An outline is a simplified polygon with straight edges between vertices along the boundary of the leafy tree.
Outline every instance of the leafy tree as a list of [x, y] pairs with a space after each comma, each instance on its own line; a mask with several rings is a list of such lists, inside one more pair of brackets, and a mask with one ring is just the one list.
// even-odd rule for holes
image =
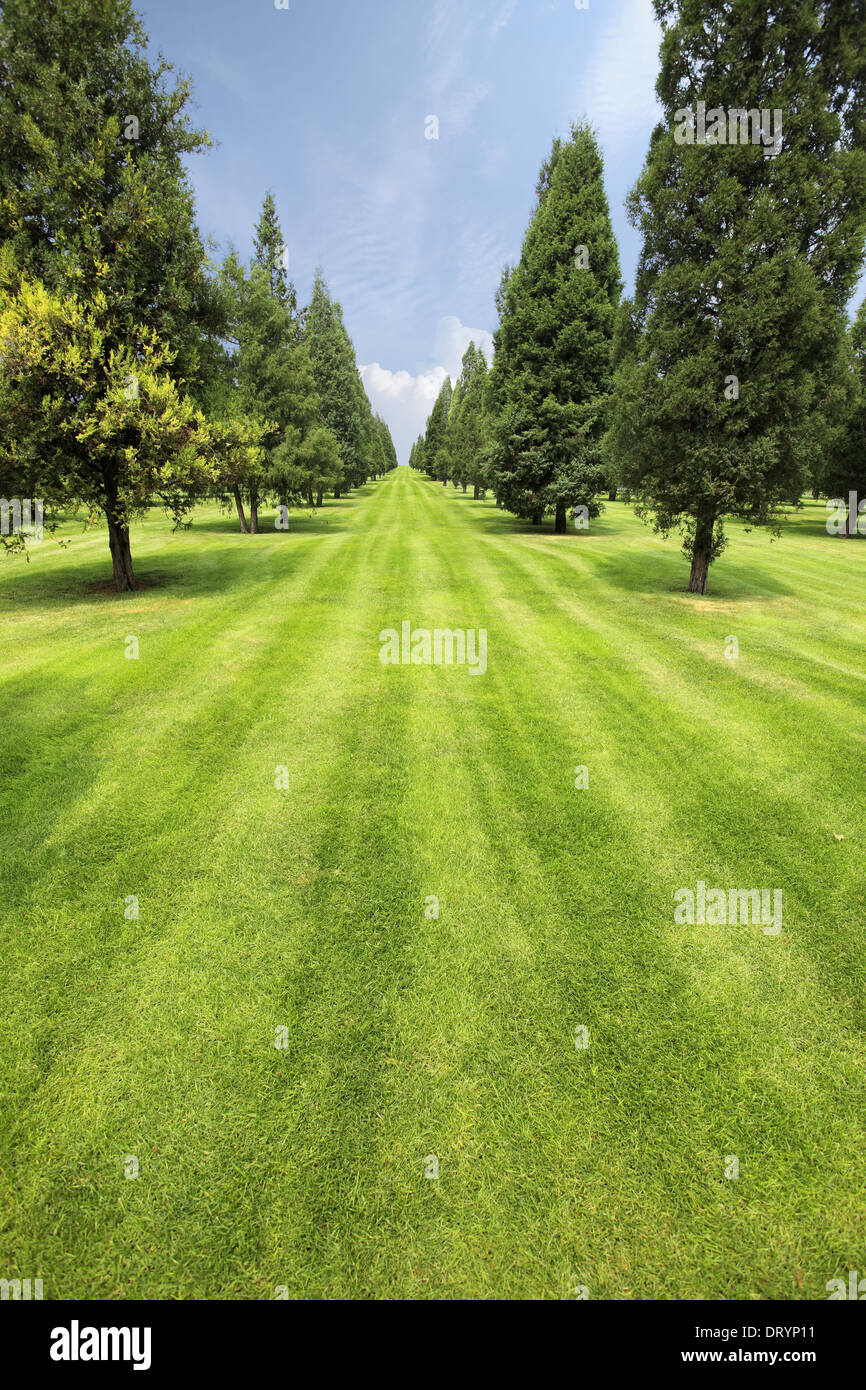
[[[628, 201], [630, 219], [644, 235], [634, 302], [635, 343], [619, 364], [612, 437], [626, 483], [637, 490], [640, 509], [663, 534], [678, 528], [691, 564], [689, 591], [705, 593], [709, 566], [725, 545], [724, 517], [776, 527], [783, 504], [797, 504], [815, 458], [827, 449], [826, 407], [832, 396], [846, 305], [861, 265], [866, 217], [866, 150], [863, 132], [866, 65], [866, 13], [856, 0], [782, 0], [770, 14], [754, 0], [729, 0], [723, 7], [704, 0], [654, 0], [664, 30], [657, 90], [666, 117], [653, 134], [645, 167]], [[709, 143], [700, 143], [699, 117], [705, 117]]]
[[601, 510], [595, 496], [605, 481], [600, 451], [612, 385], [611, 353], [615, 315], [621, 287], [617, 249], [604, 190], [602, 160], [594, 134], [587, 125], [572, 125], [569, 140], [556, 139], [539, 175], [536, 208], [524, 241], [520, 263], [504, 272], [497, 297], [500, 319], [491, 374], [491, 394], [494, 411], [491, 460], [496, 496], [509, 510], [538, 524], [546, 512], [554, 511], [556, 532], [565, 532], [568, 506], [585, 505], [591, 517]]
[[284, 505], [288, 505], [293, 500], [308, 500], [316, 494], [320, 506], [324, 491], [333, 488], [343, 475], [338, 442], [333, 434], [324, 425], [316, 424], [302, 438], [297, 431], [290, 430], [275, 450], [274, 463], [274, 476], [277, 482], [277, 490]]
[[[195, 408], [183, 398], [201, 390], [214, 356], [205, 349], [221, 330], [219, 299], [207, 274], [204, 250], [195, 222], [183, 159], [210, 143], [207, 134], [192, 129], [185, 113], [190, 88], [184, 79], [168, 84], [169, 64], [150, 65], [145, 54], [146, 37], [127, 0], [66, 0], [61, 4], [6, 0], [0, 22], [0, 237], [3, 248], [2, 312], [11, 338], [4, 347], [3, 418], [0, 422], [0, 484], [6, 493], [37, 492], [59, 504], [84, 503], [106, 515], [116, 586], [121, 591], [135, 587], [129, 540], [130, 520], [162, 483], [165, 500], [179, 521], [212, 474], [212, 443]], [[44, 347], [44, 362], [32, 366], [44, 392], [41, 410], [35, 407], [32, 383], [21, 373], [32, 357], [24, 330]], [[249, 429], [241, 455], [255, 454], [256, 430]], [[244, 428], [236, 421], [227, 431], [239, 440]]]
[[144, 510], [156, 494], [178, 524], [201, 493], [221, 489], [234, 474], [255, 465], [259, 450], [259, 433], [249, 421], [210, 422], [169, 375], [170, 350], [142, 328], [135, 349], [108, 348], [112, 317], [105, 294], [98, 290], [86, 305], [74, 295], [52, 295], [40, 281], [20, 280], [14, 293], [0, 292], [0, 341], [3, 345], [3, 370], [0, 376], [0, 410], [5, 422], [0, 441], [0, 474], [28, 480], [27, 496], [35, 495], [42, 480], [50, 479], [57, 493], [107, 515], [117, 590], [126, 591], [136, 587], [129, 548], [118, 543], [117, 516], [128, 518]]

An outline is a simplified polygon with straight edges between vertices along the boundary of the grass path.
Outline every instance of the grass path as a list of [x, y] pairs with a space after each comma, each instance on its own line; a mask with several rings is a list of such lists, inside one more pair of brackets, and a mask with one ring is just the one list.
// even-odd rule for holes
[[[684, 560], [614, 503], [588, 535], [553, 536], [402, 470], [280, 533], [241, 538], [214, 509], [177, 537], [156, 513], [134, 530], [133, 553], [146, 586], [124, 601], [98, 591], [109, 566], [102, 532], [0, 568], [2, 671], [3, 1036], [0, 1045], [0, 1275], [44, 1278], [46, 1298], [271, 1298], [280, 1284], [294, 1297], [571, 1297], [578, 1283], [594, 1298], [824, 1298], [827, 1279], [866, 1265], [864, 1237], [866, 622], [862, 543], [830, 541], [817, 503], [794, 521], [779, 545], [736, 528], [704, 601], [684, 594]], [[712, 886], [782, 888], [785, 928], [675, 926], [673, 892], [701, 878]], [[408, 618], [418, 627], [487, 628], [489, 669], [381, 666], [378, 633]], [[139, 660], [123, 657], [128, 635], [139, 638]], [[589, 768], [589, 788], [574, 788], [576, 766]], [[439, 919], [424, 917], [428, 895], [439, 898]], [[576, 1026], [589, 1028], [589, 1048], [575, 1048]]]

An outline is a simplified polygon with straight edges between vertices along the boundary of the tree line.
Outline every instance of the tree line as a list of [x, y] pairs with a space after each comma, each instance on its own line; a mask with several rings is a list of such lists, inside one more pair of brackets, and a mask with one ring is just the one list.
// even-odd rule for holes
[[210, 145], [208, 133], [193, 128], [187, 114], [191, 87], [162, 59], [151, 65], [145, 53], [146, 35], [128, 0], [65, 0], [62, 5], [5, 0], [0, 21], [0, 488], [7, 496], [44, 498], [46, 526], [64, 510], [85, 508], [90, 519], [105, 517], [117, 591], [135, 589], [129, 524], [155, 501], [181, 526], [199, 500], [216, 497], [235, 507], [242, 532], [257, 532], [261, 504], [312, 505], [382, 475], [398, 463], [389, 431], [366, 397], [340, 307], [318, 271], [308, 307], [298, 310], [273, 196], [266, 194], [248, 267], [232, 250], [219, 267], [212, 265], [196, 223], [193, 196], [182, 160]]
[[[604, 189], [602, 156], [589, 123], [573, 125], [568, 139], [556, 139], [539, 173], [535, 205], [517, 265], [505, 267], [496, 296], [498, 323], [490, 372], [479, 370], [473, 344], [456, 387], [447, 378], [409, 462], [436, 479], [492, 490], [499, 505], [537, 525], [552, 514], [556, 532], [565, 532], [569, 512], [581, 507], [592, 518], [622, 487], [658, 533], [680, 532], [690, 566], [689, 591], [705, 594], [709, 567], [726, 547], [725, 520], [730, 517], [777, 532], [785, 507], [799, 507], [803, 494], [866, 496], [866, 306], [849, 322], [846, 309], [863, 267], [866, 214], [866, 13], [856, 0], [783, 0], [770, 14], [753, 0], [653, 0], [663, 32], [657, 93], [665, 116], [653, 132], [644, 168], [627, 201], [628, 217], [643, 237], [633, 298], [622, 298], [618, 251]], [[472, 374], [477, 374], [477, 393], [461, 427]], [[771, 151], [764, 117], [776, 116]], [[736, 134], [726, 141], [729, 107]]]

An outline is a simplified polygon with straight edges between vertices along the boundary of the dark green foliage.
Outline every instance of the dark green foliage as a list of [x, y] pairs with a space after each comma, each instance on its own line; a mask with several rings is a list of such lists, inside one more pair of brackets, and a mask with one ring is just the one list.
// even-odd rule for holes
[[[667, 118], [654, 132], [643, 173], [628, 201], [630, 218], [644, 235], [634, 305], [634, 340], [622, 354], [617, 379], [617, 404], [607, 449], [658, 530], [681, 529], [692, 567], [689, 589], [705, 593], [708, 566], [724, 547], [723, 517], [735, 515], [757, 525], [775, 522], [784, 503], [795, 504], [825, 452], [846, 306], [861, 264], [866, 213], [866, 155], [863, 126], [866, 67], [866, 16], [858, 3], [782, 3], [769, 15], [755, 0], [734, 0], [722, 7], [699, 0], [656, 0], [656, 12], [665, 25], [657, 90]], [[748, 107], [781, 113], [782, 140], [776, 155], [758, 144], [681, 144], [685, 112], [703, 100], [707, 113]]]
[[598, 514], [597, 493], [604, 483], [601, 446], [612, 383], [611, 355], [615, 315], [621, 287], [618, 254], [603, 185], [601, 156], [593, 132], [585, 125], [573, 126], [569, 140], [556, 140], [538, 178], [538, 203], [524, 241], [520, 263], [504, 272], [496, 299], [500, 317], [490, 378], [492, 414], [491, 472], [497, 498], [506, 508], [537, 523], [549, 511], [555, 512], [557, 530], [564, 530], [568, 506], [584, 505], [591, 516]]
[[447, 449], [445, 447], [453, 389], [450, 377], [446, 376], [443, 382], [427, 423], [421, 454], [420, 466], [432, 477], [444, 482], [448, 480], [450, 463]]
[[341, 305], [332, 300], [321, 271], [316, 272], [310, 305], [304, 312], [303, 339], [309, 351], [315, 384], [320, 403], [319, 418], [338, 441], [345, 484], [349, 487], [360, 486], [373, 470], [373, 450], [375, 435], [372, 423], [372, 411], [357, 370], [354, 348], [344, 325]]
[[[214, 437], [187, 397], [200, 401], [220, 359], [216, 343], [224, 327], [219, 296], [208, 276], [183, 159], [209, 144], [206, 133], [193, 130], [185, 113], [190, 89], [183, 80], [168, 84], [169, 65], [147, 63], [144, 33], [126, 0], [6, 0], [0, 24], [0, 234], [5, 323], [16, 345], [9, 353], [21, 370], [6, 372], [3, 415], [10, 428], [0, 442], [0, 483], [5, 493], [42, 493], [51, 502], [105, 512], [118, 589], [134, 587], [128, 521], [157, 493], [180, 521], [204, 486], [212, 486]], [[27, 362], [37, 343], [43, 356], [41, 409], [33, 398], [35, 362]], [[228, 432], [238, 444], [244, 431], [237, 419]], [[139, 394], [124, 396], [125, 381]], [[247, 463], [256, 453], [242, 449]]]

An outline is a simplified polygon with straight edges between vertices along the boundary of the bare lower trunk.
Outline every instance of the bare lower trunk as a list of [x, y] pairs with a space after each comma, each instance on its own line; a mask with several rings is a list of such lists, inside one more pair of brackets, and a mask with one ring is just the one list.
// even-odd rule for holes
[[706, 594], [708, 573], [711, 557], [714, 523], [714, 517], [702, 517], [697, 521], [692, 552], [691, 570], [688, 591], [693, 593]]
[[608, 500], [612, 502], [617, 500], [617, 494], [618, 490], [616, 486], [609, 487]]
[[258, 534], [258, 497], [256, 493], [252, 492], [250, 498], [250, 534]]
[[462, 486], [462, 490], [465, 495], [467, 491], [467, 483], [463, 481]]
[[307, 497], [308, 505], [312, 508], [314, 505], [314, 501], [312, 489], [310, 488], [307, 492]]
[[542, 510], [537, 510], [532, 513], [531, 520], [532, 525], [536, 526], [541, 525], [542, 519]]
[[567, 522], [566, 503], [562, 500], [558, 500], [556, 505], [555, 518], [555, 525], [554, 529], [556, 534], [565, 534], [567, 529]]
[[316, 502], [316, 506], [321, 507], [323, 503], [323, 490], [321, 489], [317, 490]]
[[247, 534], [248, 530], [243, 503], [239, 488], [236, 486], [233, 490], [234, 498], [237, 509], [241, 533]]
[[333, 495], [335, 499], [340, 499], [341, 495], [341, 487], [335, 487]]
[[473, 496], [474, 500], [479, 500], [479, 495], [480, 490], [478, 484], [475, 484], [474, 487]]
[[115, 587], [118, 593], [133, 592], [136, 588], [131, 556], [129, 533], [129, 528], [116, 522], [107, 514], [110, 550], [112, 558]]

